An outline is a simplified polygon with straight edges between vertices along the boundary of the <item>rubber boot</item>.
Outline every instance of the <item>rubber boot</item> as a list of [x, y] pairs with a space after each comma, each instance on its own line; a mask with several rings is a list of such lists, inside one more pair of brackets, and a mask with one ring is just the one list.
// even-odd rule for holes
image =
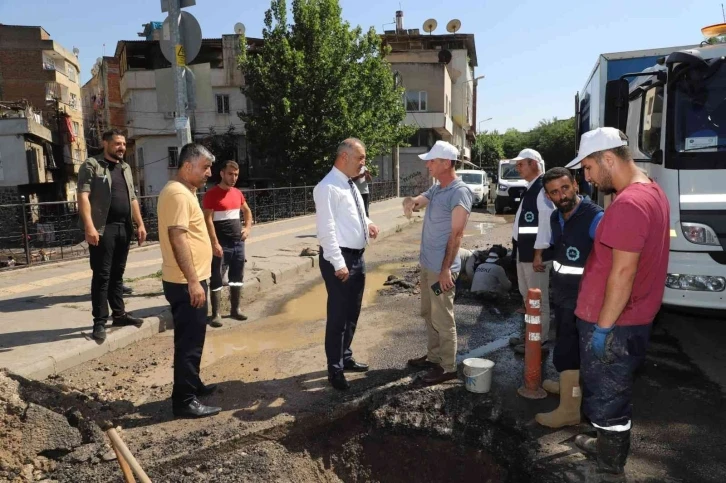
[[560, 382], [555, 380], [547, 379], [545, 379], [542, 384], [543, 389], [549, 393], [554, 394], [560, 394]]
[[248, 317], [242, 314], [239, 309], [242, 287], [230, 287], [231, 317], [237, 320], [244, 321], [248, 319]]
[[208, 321], [208, 326], [215, 328], [219, 328], [223, 326], [222, 319], [220, 313], [221, 298], [222, 290], [218, 290], [214, 291], [210, 291], [210, 298], [212, 309], [212, 314]]
[[565, 426], [578, 425], [581, 421], [580, 409], [582, 398], [581, 389], [579, 385], [579, 370], [563, 371], [560, 375], [560, 403], [557, 409], [548, 413], [540, 413], [535, 416], [535, 420], [541, 425], [551, 428], [560, 428]]
[[586, 434], [581, 434], [576, 436], [574, 443], [583, 453], [593, 456], [597, 455], [597, 437], [593, 437]]
[[626, 431], [610, 431], [598, 429], [597, 448], [597, 472], [600, 476], [602, 482], [613, 483], [620, 483], [626, 481], [624, 469], [630, 447], [630, 430]]

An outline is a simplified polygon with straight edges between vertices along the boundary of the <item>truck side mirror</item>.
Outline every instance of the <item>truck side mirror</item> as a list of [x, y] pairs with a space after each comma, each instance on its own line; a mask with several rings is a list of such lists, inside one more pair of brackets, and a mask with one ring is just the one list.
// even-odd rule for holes
[[491, 178], [493, 183], [497, 183], [498, 181], [498, 176], [495, 174], [493, 174]]
[[609, 127], [613, 127], [625, 132], [626, 128], [628, 114], [629, 100], [629, 84], [627, 80], [623, 79], [618, 79], [607, 82], [605, 93], [604, 126]]

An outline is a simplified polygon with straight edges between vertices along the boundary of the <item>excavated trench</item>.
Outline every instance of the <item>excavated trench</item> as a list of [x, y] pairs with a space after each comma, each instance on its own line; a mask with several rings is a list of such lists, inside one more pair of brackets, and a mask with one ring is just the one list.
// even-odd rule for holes
[[531, 454], [523, 448], [531, 447], [525, 431], [505, 415], [496, 399], [486, 396], [473, 397], [458, 384], [447, 388], [394, 389], [374, 396], [364, 407], [332, 420], [301, 420], [284, 429], [278, 429], [204, 450], [150, 469], [149, 474], [154, 482], [257, 482], [280, 481], [313, 482], [439, 482], [458, 481], [497, 482], [530, 482]]

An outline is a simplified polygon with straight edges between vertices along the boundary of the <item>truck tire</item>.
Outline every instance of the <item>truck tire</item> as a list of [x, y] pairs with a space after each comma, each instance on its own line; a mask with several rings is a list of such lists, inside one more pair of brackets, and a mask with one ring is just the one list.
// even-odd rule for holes
[[504, 208], [503, 203], [501, 203], [500, 198], [496, 198], [495, 201], [495, 213], [499, 215], [503, 214], [504, 212]]

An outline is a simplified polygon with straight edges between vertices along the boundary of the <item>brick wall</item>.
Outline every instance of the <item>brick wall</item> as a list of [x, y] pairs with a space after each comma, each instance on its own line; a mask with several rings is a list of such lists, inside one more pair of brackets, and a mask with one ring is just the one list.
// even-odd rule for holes
[[111, 57], [107, 57], [103, 60], [107, 63], [107, 76], [105, 89], [107, 106], [107, 121], [110, 127], [120, 128], [123, 129], [126, 125], [126, 119], [124, 107], [120, 92], [120, 65], [118, 59]]

